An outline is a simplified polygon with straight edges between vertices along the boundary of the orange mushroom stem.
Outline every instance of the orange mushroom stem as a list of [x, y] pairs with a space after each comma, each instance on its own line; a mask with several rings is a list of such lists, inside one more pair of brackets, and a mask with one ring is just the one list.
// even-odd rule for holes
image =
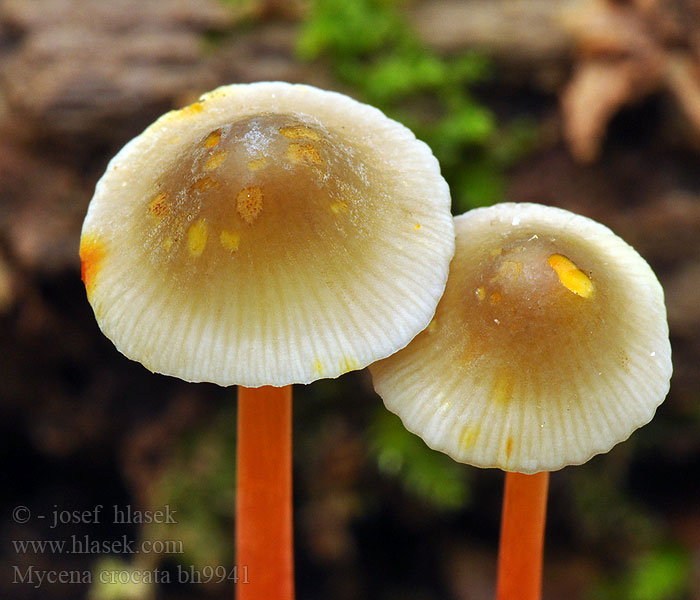
[[[219, 87], [188, 107], [165, 114], [119, 152], [96, 187], [83, 227], [80, 252], [85, 284], [100, 327], [120, 351], [153, 371], [193, 382], [206, 381], [225, 386], [282, 386], [330, 378], [361, 368], [402, 348], [428, 324], [444, 291], [455, 243], [448, 187], [428, 146], [376, 109], [337, 93], [280, 82], [260, 82]], [[240, 389], [237, 532], [240, 598], [288, 599], [293, 597], [291, 482], [291, 396], [289, 388]]]
[[292, 504], [292, 386], [278, 387], [265, 386], [258, 388], [238, 387], [236, 545], [236, 561], [238, 572], [236, 596], [237, 600], [290, 600], [294, 598]]
[[498, 567], [497, 600], [539, 600], [541, 595], [543, 551], [549, 472], [545, 471], [534, 474], [525, 474], [513, 472], [506, 472]]

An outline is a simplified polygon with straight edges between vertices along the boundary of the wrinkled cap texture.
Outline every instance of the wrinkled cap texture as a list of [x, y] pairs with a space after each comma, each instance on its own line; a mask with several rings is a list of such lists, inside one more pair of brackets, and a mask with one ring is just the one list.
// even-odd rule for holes
[[304, 383], [358, 369], [401, 348], [429, 323], [444, 288], [455, 243], [448, 188], [429, 148], [404, 127], [375, 109], [342, 95], [302, 85], [266, 82], [218, 88], [188, 107], [165, 114], [117, 154], [98, 183], [83, 226], [80, 248], [83, 279], [99, 325], [120, 351], [153, 371], [188, 380], [251, 386]]
[[422, 437], [430, 447], [443, 451], [459, 462], [527, 473], [550, 470], [581, 463], [626, 439], [634, 430], [648, 422], [668, 392], [672, 369], [671, 354], [663, 291], [650, 267], [637, 252], [603, 225], [561, 209], [532, 204], [506, 203], [456, 216], [457, 246], [446, 289], [431, 324], [402, 351], [370, 367], [375, 387], [389, 409], [399, 415], [408, 429]]

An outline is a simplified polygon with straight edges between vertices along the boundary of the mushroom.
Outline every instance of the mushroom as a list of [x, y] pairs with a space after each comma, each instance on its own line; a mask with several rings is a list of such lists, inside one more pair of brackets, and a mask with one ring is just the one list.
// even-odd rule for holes
[[[339, 375], [363, 367], [402, 348], [429, 323], [445, 285], [454, 243], [449, 191], [431, 151], [408, 130], [379, 111], [340, 94], [280, 81], [220, 87], [186, 108], [165, 114], [117, 154], [98, 183], [83, 226], [80, 248], [83, 279], [100, 328], [122, 353], [153, 371], [185, 379], [239, 386], [238, 458], [237, 563], [249, 565], [250, 586], [238, 587], [265, 598], [288, 597], [293, 593], [291, 551], [291, 392], [283, 386]], [[284, 555], [280, 568], [270, 556], [279, 547]]]
[[422, 437], [430, 447], [445, 452], [457, 461], [483, 467], [496, 467], [507, 470], [499, 574], [499, 598], [539, 598], [541, 554], [548, 472], [585, 462], [595, 454], [606, 452], [650, 420], [668, 392], [672, 367], [663, 291], [651, 269], [636, 251], [603, 225], [561, 209], [533, 204], [506, 203], [472, 211], [455, 218], [457, 245], [446, 290], [430, 325], [400, 352], [371, 366], [375, 387], [388, 409], [399, 415], [408, 429]]

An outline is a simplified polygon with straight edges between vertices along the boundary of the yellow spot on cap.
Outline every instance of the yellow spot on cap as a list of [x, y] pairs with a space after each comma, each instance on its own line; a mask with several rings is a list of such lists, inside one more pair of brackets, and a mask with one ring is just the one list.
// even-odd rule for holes
[[219, 237], [221, 245], [228, 250], [232, 252], [236, 252], [238, 250], [240, 241], [240, 235], [237, 233], [225, 230], [222, 230]]
[[105, 256], [105, 250], [104, 245], [96, 236], [87, 234], [81, 237], [79, 253], [81, 264], [81, 277], [86, 289], [89, 301], [92, 295], [97, 277], [102, 263]]
[[480, 427], [470, 427], [468, 426], [463, 428], [459, 438], [459, 444], [461, 448], [467, 450], [473, 447], [480, 433]]
[[343, 373], [355, 370], [357, 369], [359, 365], [355, 359], [346, 356], [341, 364], [341, 369]]
[[203, 145], [207, 148], [211, 148], [215, 146], [219, 143], [222, 134], [220, 130], [213, 130], [207, 137]]
[[316, 148], [310, 143], [290, 143], [287, 152], [287, 156], [292, 162], [296, 163], [307, 162], [316, 164], [320, 164], [322, 160]]
[[324, 374], [323, 373], [323, 367], [322, 363], [318, 360], [314, 362], [314, 370], [320, 375]]
[[479, 300], [484, 300], [485, 298], [485, 290], [483, 286], [476, 287], [475, 294]]
[[199, 113], [203, 111], [203, 106], [200, 102], [196, 102], [192, 104], [183, 108], [178, 112], [180, 116], [187, 116]]
[[414, 227], [415, 230], [419, 230], [421, 228], [421, 224], [416, 224]]
[[213, 152], [206, 161], [204, 167], [207, 170], [213, 170], [219, 167], [227, 157], [228, 153], [225, 151]]
[[158, 222], [171, 211], [167, 203], [167, 198], [165, 193], [159, 193], [148, 205], [147, 212], [151, 218]]
[[252, 160], [247, 163], [249, 170], [254, 171], [258, 170], [265, 166], [267, 159], [263, 157], [256, 159]]
[[497, 376], [495, 383], [492, 389], [492, 400], [498, 403], [504, 403], [509, 401], [512, 397], [514, 385], [514, 379], [508, 370]]
[[290, 126], [280, 128], [279, 131], [283, 136], [289, 139], [296, 139], [305, 138], [315, 140], [321, 139], [321, 136], [313, 130], [304, 126]]
[[497, 256], [501, 254], [503, 250], [502, 248], [495, 248], [490, 251], [490, 255], [493, 256]]
[[187, 233], [187, 244], [189, 253], [195, 257], [200, 257], [206, 247], [208, 236], [208, 227], [206, 223], [203, 219], [200, 219], [190, 227]]
[[332, 212], [336, 214], [340, 213], [344, 213], [348, 211], [348, 207], [346, 202], [342, 200], [341, 201], [335, 202], [330, 205], [330, 208]]
[[251, 224], [255, 222], [263, 207], [263, 195], [262, 188], [258, 186], [253, 186], [242, 189], [238, 194], [236, 201], [236, 207], [239, 214], [246, 223]]
[[593, 283], [588, 276], [575, 265], [571, 260], [564, 256], [559, 254], [554, 254], [549, 257], [548, 262], [549, 266], [555, 271], [562, 285], [575, 294], [588, 299], [594, 292], [594, 287]]

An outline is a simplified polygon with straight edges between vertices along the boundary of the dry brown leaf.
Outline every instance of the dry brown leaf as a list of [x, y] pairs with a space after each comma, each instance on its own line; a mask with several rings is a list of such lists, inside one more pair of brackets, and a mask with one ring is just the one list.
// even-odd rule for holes
[[700, 81], [698, 64], [690, 60], [686, 55], [676, 55], [668, 59], [666, 71], [666, 83], [680, 104], [683, 111], [697, 131], [700, 132]]
[[598, 156], [607, 125], [616, 112], [624, 106], [660, 90], [665, 90], [675, 97], [694, 128], [700, 133], [700, 56], [697, 51], [700, 29], [694, 17], [700, 9], [697, 0], [688, 0], [676, 6], [662, 0], [636, 0], [629, 2], [614, 2], [610, 0], [589, 0], [568, 15], [567, 24], [576, 40], [579, 62], [570, 81], [563, 92], [562, 103], [565, 136], [575, 158], [582, 162], [591, 162]]
[[636, 68], [631, 63], [621, 64], [617, 62], [588, 61], [580, 65], [562, 96], [562, 107], [564, 119], [564, 134], [575, 158], [582, 162], [590, 162], [597, 157], [607, 125], [614, 114], [626, 103], [634, 88], [639, 75]]

